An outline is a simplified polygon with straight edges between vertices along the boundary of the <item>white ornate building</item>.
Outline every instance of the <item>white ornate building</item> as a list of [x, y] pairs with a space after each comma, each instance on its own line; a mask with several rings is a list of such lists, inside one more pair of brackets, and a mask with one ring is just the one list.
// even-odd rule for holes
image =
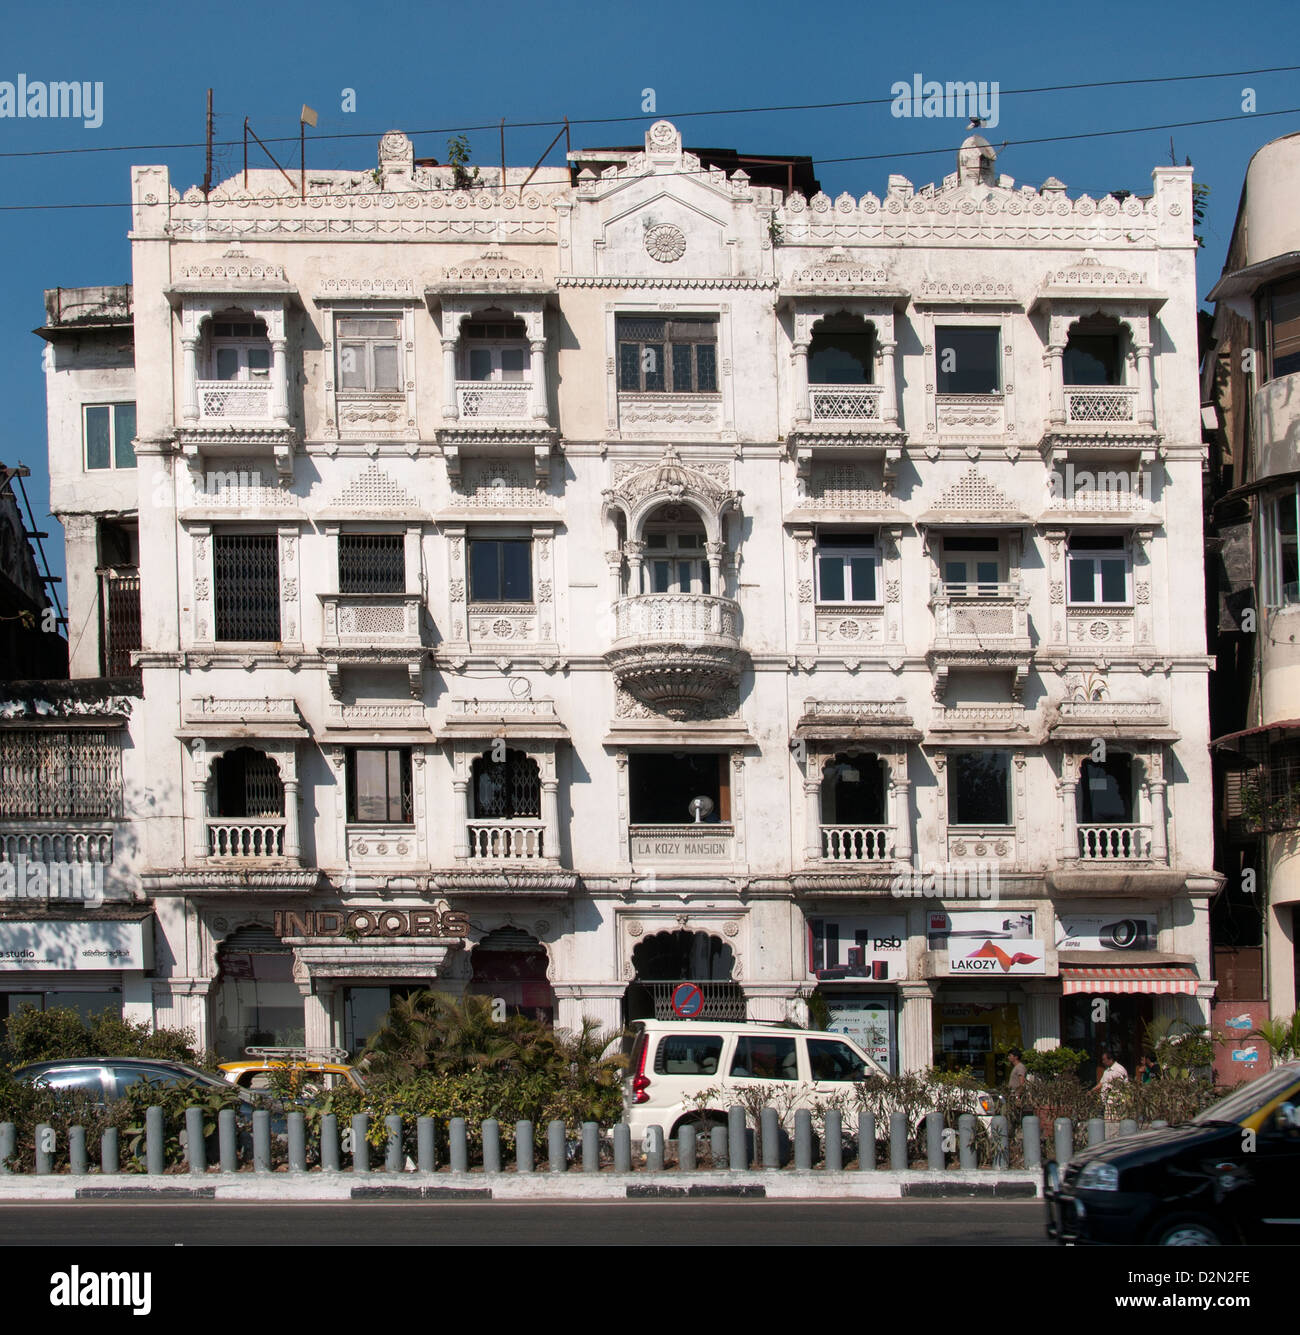
[[[1206, 1015], [1211, 860], [1204, 631], [1201, 496], [1190, 168], [1157, 168], [1151, 198], [1070, 199], [1060, 181], [1017, 188], [974, 136], [943, 184], [832, 199], [700, 160], [660, 121], [639, 150], [577, 152], [569, 170], [493, 172], [460, 192], [397, 132], [383, 137], [377, 171], [307, 173], [301, 191], [270, 171], [179, 194], [161, 166], [133, 171], [134, 440], [143, 695], [128, 724], [138, 783], [132, 866], [153, 914], [153, 964], [131, 977], [127, 1007], [232, 1052], [254, 1037], [358, 1045], [400, 987], [470, 988], [570, 1024], [664, 1011], [674, 982], [700, 982], [708, 1016], [797, 1017], [811, 991], [899, 1068], [986, 1061], [1007, 1043], [1134, 1046], [1150, 1014]], [[56, 510], [78, 512], [86, 460], [80, 423], [50, 438]], [[97, 514], [69, 528], [70, 587], [84, 589], [90, 553]], [[51, 369], [51, 403], [71, 392]]]

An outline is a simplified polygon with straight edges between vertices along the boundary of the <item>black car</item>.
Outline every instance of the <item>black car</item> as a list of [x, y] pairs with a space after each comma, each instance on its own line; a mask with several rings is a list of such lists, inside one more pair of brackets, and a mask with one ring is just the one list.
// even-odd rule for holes
[[1111, 1140], [1078, 1153], [1062, 1168], [1053, 1160], [1044, 1167], [1048, 1235], [1063, 1243], [1176, 1246], [1300, 1242], [1300, 1063], [1290, 1063], [1244, 1085], [1185, 1124]]

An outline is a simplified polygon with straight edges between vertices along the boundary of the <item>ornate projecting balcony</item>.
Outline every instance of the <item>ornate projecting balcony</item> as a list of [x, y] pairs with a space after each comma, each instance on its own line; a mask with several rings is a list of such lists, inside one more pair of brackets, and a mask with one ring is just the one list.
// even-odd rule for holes
[[870, 384], [858, 384], [849, 386], [809, 386], [810, 417], [813, 424], [833, 424], [851, 428], [858, 424], [880, 423], [882, 419], [881, 406], [883, 386]]
[[709, 594], [667, 593], [638, 595], [619, 600], [615, 606], [616, 629], [614, 642], [604, 656], [619, 686], [670, 716], [719, 696], [725, 689], [738, 685], [743, 654], [739, 637], [740, 608], [734, 600]]
[[209, 861], [220, 862], [252, 861], [257, 862], [283, 861], [286, 819], [269, 817], [250, 819], [237, 819], [222, 817], [215, 817], [207, 819]]
[[271, 385], [264, 381], [241, 382], [232, 380], [208, 381], [199, 380], [196, 384], [198, 399], [200, 424], [260, 423], [270, 424], [273, 418]]
[[530, 381], [495, 382], [485, 381], [457, 381], [456, 389], [460, 422], [471, 423], [501, 421], [515, 423], [530, 420], [533, 389]]
[[871, 826], [861, 825], [830, 825], [822, 824], [822, 860], [837, 862], [866, 862], [885, 861], [893, 858], [895, 834], [893, 826], [884, 825]]
[[1141, 388], [1135, 385], [1065, 386], [1055, 392], [1061, 395], [1044, 435], [1042, 445], [1044, 457], [1054, 460], [1066, 459], [1072, 455], [1115, 458], [1137, 456], [1141, 462], [1152, 462], [1161, 439], [1153, 424], [1149, 398], [1144, 401]]
[[416, 593], [372, 593], [320, 594], [323, 607], [323, 630], [321, 647], [332, 692], [338, 696], [340, 671], [343, 666], [401, 666], [407, 669], [412, 694], [418, 697], [421, 689], [421, 669], [426, 652], [421, 627], [421, 596]]
[[467, 825], [469, 857], [475, 861], [488, 860], [554, 862], [555, 859], [545, 847], [544, 834], [544, 822], [539, 818], [474, 818]]
[[1067, 386], [1065, 387], [1066, 421], [1071, 426], [1082, 424], [1135, 424], [1137, 419], [1138, 389], [1134, 386]]
[[1084, 864], [1149, 862], [1152, 858], [1152, 827], [1148, 824], [1125, 823], [1121, 824], [1087, 824], [1077, 826], [1079, 846], [1079, 861]]
[[946, 688], [948, 672], [953, 668], [1010, 669], [1014, 674], [1012, 693], [1017, 699], [1028, 672], [1032, 651], [1028, 623], [1028, 597], [1020, 583], [982, 584], [936, 584], [930, 601], [935, 620], [934, 640], [927, 656], [935, 676], [935, 696], [940, 698]]

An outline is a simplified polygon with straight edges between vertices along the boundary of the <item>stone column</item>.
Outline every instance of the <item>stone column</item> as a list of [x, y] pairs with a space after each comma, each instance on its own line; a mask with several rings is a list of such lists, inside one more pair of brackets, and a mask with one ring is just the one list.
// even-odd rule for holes
[[895, 427], [898, 423], [898, 406], [895, 361], [896, 343], [892, 340], [880, 342], [882, 391], [881, 396], [881, 419], [884, 424]]
[[800, 988], [800, 982], [791, 980], [786, 982], [765, 982], [761, 984], [747, 983], [743, 985], [746, 999], [746, 1016], [748, 1020], [770, 1024], [782, 1022], [789, 1018], [795, 1018], [796, 995]]
[[557, 1004], [556, 1009], [555, 1028], [578, 1032], [585, 1017], [596, 1020], [604, 1033], [622, 1029], [622, 1004], [625, 987], [624, 983], [586, 983], [552, 984]]
[[1052, 426], [1063, 426], [1066, 421], [1066, 413], [1063, 374], [1063, 360], [1064, 342], [1054, 341], [1048, 345], [1047, 356], [1049, 376], [1049, 421]]
[[182, 420], [187, 423], [196, 423], [199, 419], [199, 405], [197, 385], [198, 375], [197, 363], [199, 338], [195, 335], [182, 337], [183, 355], [183, 397]]
[[796, 425], [809, 423], [811, 419], [811, 407], [809, 393], [808, 368], [808, 358], [809, 342], [794, 342], [793, 349], [793, 373], [794, 421]]
[[1165, 798], [1166, 784], [1162, 777], [1156, 776], [1149, 781], [1150, 799], [1150, 811], [1152, 827], [1151, 858], [1156, 864], [1165, 864], [1168, 860], [1168, 853], [1166, 823], [1166, 803]]
[[548, 417], [548, 395], [545, 358], [546, 340], [543, 338], [530, 340], [531, 412], [532, 418], [536, 421], [546, 421]]
[[442, 338], [444, 383], [443, 392], [442, 417], [445, 421], [456, 421], [459, 416], [459, 410], [456, 386], [457, 376], [456, 372], [457, 338]]
[[912, 854], [911, 831], [910, 782], [906, 775], [906, 753], [898, 759], [896, 767], [891, 768], [891, 797], [890, 814], [894, 831], [894, 856], [897, 861], [911, 863]]
[[933, 985], [926, 980], [899, 983], [900, 1007], [900, 1047], [903, 1073], [924, 1070], [933, 1065]]
[[543, 780], [541, 787], [541, 812], [543, 824], [543, 852], [546, 859], [558, 862], [560, 855], [560, 846], [558, 824], [558, 780]]
[[296, 776], [283, 780], [285, 815], [285, 825], [283, 847], [283, 856], [288, 860], [297, 861], [300, 856], [299, 780]]
[[630, 539], [624, 543], [623, 548], [629, 567], [628, 596], [636, 596], [645, 592], [643, 576], [643, 561], [645, 546], [644, 542], [638, 540]]
[[467, 858], [470, 852], [468, 822], [471, 816], [470, 804], [469, 781], [468, 777], [456, 777], [453, 782], [455, 797], [453, 808], [455, 827], [453, 831], [453, 856], [459, 859]]
[[1027, 999], [1027, 1026], [1023, 1041], [1037, 1051], [1049, 1051], [1060, 1047], [1060, 1014], [1058, 985], [1030, 983], [1026, 981], [1021, 985]]
[[818, 776], [821, 757], [810, 750], [808, 754], [806, 775], [803, 784], [805, 800], [805, 856], [810, 861], [818, 861], [823, 855], [820, 802], [821, 784]]
[[1147, 343], [1135, 343], [1133, 349], [1136, 362], [1138, 393], [1137, 416], [1137, 426], [1154, 429], [1153, 389], [1151, 367], [1151, 345]]
[[706, 552], [710, 573], [710, 591], [716, 596], [726, 596], [723, 572], [723, 563], [727, 550], [726, 543], [721, 541], [706, 542]]
[[305, 1045], [309, 1048], [330, 1048], [336, 1046], [334, 1030], [333, 1003], [335, 992], [334, 987], [319, 981], [314, 986], [310, 983], [300, 985], [304, 1003]]
[[272, 418], [277, 424], [288, 425], [288, 397], [287, 374], [286, 341], [283, 337], [272, 338], [271, 402]]
[[1078, 772], [1077, 757], [1068, 753], [1064, 756], [1062, 777], [1059, 787], [1062, 803], [1062, 826], [1063, 830], [1062, 851], [1063, 860], [1070, 860], [1078, 858], [1079, 854], [1077, 823], [1077, 802]]

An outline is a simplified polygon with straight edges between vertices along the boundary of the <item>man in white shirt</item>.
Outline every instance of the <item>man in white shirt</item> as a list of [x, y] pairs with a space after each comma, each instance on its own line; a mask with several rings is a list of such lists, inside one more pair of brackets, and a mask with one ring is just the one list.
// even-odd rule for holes
[[1105, 1095], [1111, 1086], [1116, 1082], [1128, 1079], [1128, 1073], [1125, 1067], [1117, 1061], [1112, 1050], [1104, 1048], [1101, 1058], [1103, 1072], [1099, 1081], [1093, 1088], [1092, 1093]]

